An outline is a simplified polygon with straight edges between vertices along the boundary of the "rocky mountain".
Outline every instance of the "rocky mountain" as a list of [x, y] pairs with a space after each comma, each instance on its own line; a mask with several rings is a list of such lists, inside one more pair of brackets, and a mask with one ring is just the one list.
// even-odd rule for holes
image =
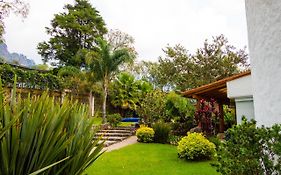
[[1, 43], [3, 44], [0, 44], [0, 58], [4, 60], [1, 60], [8, 63], [16, 64], [26, 67], [27, 67], [31, 68], [29, 67], [35, 66], [35, 62], [31, 59], [28, 59], [25, 55], [17, 53], [11, 53], [9, 52], [6, 44], [5, 43]]

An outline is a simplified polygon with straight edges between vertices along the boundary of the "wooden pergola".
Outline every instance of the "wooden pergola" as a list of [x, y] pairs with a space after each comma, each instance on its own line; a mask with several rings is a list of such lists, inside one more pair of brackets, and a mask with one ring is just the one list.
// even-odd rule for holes
[[211, 99], [213, 99], [217, 102], [219, 110], [220, 116], [220, 125], [219, 130], [220, 132], [224, 132], [224, 122], [223, 105], [230, 105], [230, 100], [227, 96], [227, 82], [230, 81], [246, 76], [251, 74], [251, 71], [247, 71], [240, 73], [217, 81], [212, 83], [201, 86], [200, 87], [184, 91], [182, 93], [183, 96], [188, 98], [192, 98], [197, 100], [197, 110], [200, 106], [200, 99], [204, 99], [208, 101]]

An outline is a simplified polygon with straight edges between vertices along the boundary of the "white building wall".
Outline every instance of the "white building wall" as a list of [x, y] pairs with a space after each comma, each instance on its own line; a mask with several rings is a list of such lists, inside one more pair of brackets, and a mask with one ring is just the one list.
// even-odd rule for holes
[[235, 101], [236, 111], [236, 115], [237, 123], [241, 123], [242, 116], [245, 116], [248, 120], [253, 119], [254, 119], [254, 110], [253, 99], [252, 80], [251, 75], [246, 75], [248, 76], [241, 77], [237, 79], [227, 82], [227, 94], [228, 98], [236, 100]]
[[241, 77], [237, 79], [227, 82], [227, 94], [228, 98], [233, 99], [233, 98], [250, 97], [248, 96], [252, 97], [253, 93], [252, 86], [252, 80], [251, 75], [246, 75], [248, 76]]
[[255, 112], [255, 118], [257, 121], [258, 125], [263, 125], [270, 126], [275, 123], [281, 123], [281, 0], [246, 0], [246, 10], [248, 30], [249, 44], [253, 83], [253, 93]]

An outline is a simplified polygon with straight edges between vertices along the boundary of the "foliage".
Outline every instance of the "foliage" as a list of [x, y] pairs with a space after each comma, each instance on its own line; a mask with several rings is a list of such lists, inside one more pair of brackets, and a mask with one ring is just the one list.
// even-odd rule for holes
[[110, 93], [109, 95], [111, 99], [111, 103], [116, 107], [118, 107], [122, 109], [128, 109], [133, 110], [135, 111], [141, 100], [146, 94], [152, 90], [152, 86], [148, 82], [141, 80], [135, 80], [134, 76], [126, 72], [121, 72], [118, 76], [112, 83], [110, 87]]
[[3, 36], [4, 32], [5, 25], [4, 24], [4, 18], [8, 16], [12, 12], [17, 15], [20, 15], [25, 18], [27, 15], [29, 11], [29, 9], [28, 4], [23, 1], [19, 0], [1, 0], [0, 3], [0, 38], [0, 43], [4, 42]]
[[222, 143], [218, 150], [218, 156], [217, 171], [223, 174], [228, 175], [237, 175], [260, 174], [281, 174], [281, 135], [280, 136], [281, 128], [281, 124], [277, 125], [277, 124], [267, 128], [263, 127], [256, 127], [256, 122], [252, 120], [249, 123], [244, 117], [242, 124], [235, 126], [227, 131], [228, 135], [228, 140]]
[[148, 144], [142, 143], [137, 143], [111, 152], [107, 152], [95, 162], [92, 166], [87, 169], [85, 173], [89, 175], [112, 175], [114, 171], [114, 175], [179, 175], [219, 175], [214, 168], [209, 164], [214, 161], [206, 161], [196, 162], [180, 160], [175, 155], [176, 147], [168, 144], [158, 144], [152, 143]]
[[206, 138], [211, 142], [215, 144], [216, 148], [216, 151], [218, 149], [222, 142], [217, 136], [213, 136]]
[[152, 77], [153, 82], [159, 87], [165, 89], [174, 89], [183, 90], [192, 88], [196, 87], [216, 81], [240, 72], [242, 70], [248, 68], [248, 56], [245, 52], [245, 49], [238, 50], [233, 46], [229, 44], [227, 39], [222, 35], [213, 38], [212, 42], [208, 42], [206, 39], [202, 48], [197, 49], [196, 53], [190, 54], [182, 45], [177, 45], [173, 47], [169, 46], [163, 49], [165, 56], [159, 58], [158, 63], [150, 67], [150, 73]]
[[194, 114], [195, 109], [194, 105], [191, 104], [190, 100], [179, 95], [174, 92], [170, 92], [167, 96], [166, 106], [165, 107], [167, 111], [167, 115], [166, 116], [165, 121], [170, 122], [172, 121], [172, 125], [174, 134], [182, 135], [187, 133], [193, 126]]
[[119, 123], [121, 122], [122, 118], [120, 114], [119, 113], [115, 113], [115, 114], [108, 115], [107, 120], [111, 126], [115, 127], [118, 126]]
[[171, 129], [170, 125], [167, 123], [162, 122], [158, 122], [152, 125], [154, 126], [152, 127], [155, 133], [154, 136], [154, 142], [159, 143], [168, 143], [169, 139], [169, 137]]
[[118, 29], [114, 30], [111, 29], [106, 35], [105, 38], [111, 46], [112, 48], [112, 50], [124, 49], [124, 48], [128, 49], [129, 54], [130, 52], [131, 57], [135, 58], [137, 55], [136, 49], [135, 49], [134, 45], [135, 41], [133, 37], [128, 34], [123, 32], [119, 30]]
[[32, 68], [38, 70], [47, 71], [51, 69], [47, 64], [37, 64], [39, 65], [32, 66]]
[[[3, 91], [0, 89], [0, 131], [8, 126], [11, 126], [4, 134], [0, 142], [0, 170], [1, 174], [10, 174], [25, 175], [33, 172], [37, 173], [43, 170], [45, 170], [42, 174], [80, 174], [101, 155], [103, 143], [99, 144], [99, 140], [92, 140], [95, 133], [93, 129], [93, 120], [88, 117], [86, 106], [80, 105], [72, 101], [66, 100], [61, 104], [55, 102], [55, 100], [47, 95], [46, 91], [41, 97], [22, 99], [13, 93], [9, 101], [4, 101]], [[16, 124], [10, 125], [11, 122]], [[59, 163], [62, 159], [63, 162]], [[0, 88], [2, 87], [0, 82]], [[15, 85], [14, 90], [15, 93]]]
[[98, 47], [95, 52], [90, 52], [86, 55], [87, 59], [87, 63], [89, 68], [93, 73], [94, 71], [94, 75], [93, 79], [97, 81], [101, 81], [102, 82], [103, 96], [103, 105], [102, 109], [103, 113], [103, 123], [106, 123], [106, 107], [108, 91], [109, 81], [113, 78], [113, 74], [118, 71], [119, 67], [123, 64], [132, 60], [133, 59], [127, 49], [125, 47], [124, 49], [112, 50], [110, 45], [104, 40], [99, 38], [97, 41], [98, 45]]
[[184, 158], [188, 160], [206, 160], [210, 159], [214, 156], [215, 152], [215, 145], [203, 136], [202, 133], [188, 133], [188, 135], [182, 138], [179, 142], [177, 147], [178, 153], [178, 155], [180, 158]]
[[230, 108], [226, 105], [223, 106], [224, 116], [224, 121], [227, 129], [232, 127], [232, 126], [236, 124], [236, 122], [235, 109], [231, 108]]
[[219, 127], [218, 128], [219, 115], [218, 111], [215, 109], [215, 105], [216, 101], [213, 99], [209, 100], [211, 101], [209, 102], [203, 99], [201, 99], [200, 102], [200, 106], [198, 110], [196, 111], [195, 115], [195, 119], [199, 127], [201, 127], [203, 132], [204, 132], [209, 135], [214, 135], [219, 132], [218, 131]]
[[34, 89], [43, 89], [60, 90], [63, 88], [63, 84], [61, 80], [57, 77], [48, 72], [44, 71], [39, 71], [30, 69], [26, 69], [6, 64], [1, 64], [0, 67], [0, 73], [2, 81], [4, 86], [12, 87], [14, 78], [16, 74], [18, 78], [17, 85], [17, 87], [20, 87]]
[[178, 142], [184, 137], [182, 136], [181, 136], [170, 134], [169, 139], [169, 143], [172, 145], [178, 146]]
[[154, 90], [146, 94], [145, 96], [140, 103], [140, 106], [138, 106], [137, 111], [136, 109], [138, 115], [139, 115], [142, 120], [142, 122], [148, 125], [150, 125], [157, 121], [158, 120], [165, 117], [166, 113], [165, 105], [166, 101], [166, 94], [163, 92], [158, 90]]
[[75, 0], [74, 5], [68, 4], [64, 6], [65, 12], [60, 13], [55, 15], [54, 19], [51, 22], [51, 27], [47, 27], [47, 34], [51, 36], [49, 41], [45, 41], [38, 44], [38, 52], [43, 58], [43, 62], [53, 61], [52, 64], [57, 65], [63, 66], [64, 65], [69, 66], [73, 66], [78, 68], [86, 66], [85, 61], [85, 55], [90, 49], [92, 52], [95, 47], [96, 43], [96, 39], [103, 36], [107, 31], [104, 21], [97, 10], [90, 4], [88, 0]]
[[149, 127], [141, 126], [143, 127], [141, 127], [136, 131], [136, 135], [138, 139], [138, 142], [142, 142], [146, 143], [153, 142], [154, 135], [155, 133], [153, 129]]

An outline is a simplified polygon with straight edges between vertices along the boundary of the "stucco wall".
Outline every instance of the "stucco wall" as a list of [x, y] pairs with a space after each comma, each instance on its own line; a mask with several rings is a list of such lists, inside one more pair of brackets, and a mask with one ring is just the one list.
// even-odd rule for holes
[[250, 55], [252, 71], [254, 105], [255, 109], [255, 118], [259, 125], [263, 125], [270, 126], [275, 123], [281, 123], [281, 0], [246, 0], [246, 10], [248, 30], [249, 44]]
[[252, 89], [252, 80], [251, 75], [248, 75], [243, 77], [227, 82], [227, 94], [228, 98], [232, 99], [235, 98], [248, 97], [252, 97], [253, 94]]

